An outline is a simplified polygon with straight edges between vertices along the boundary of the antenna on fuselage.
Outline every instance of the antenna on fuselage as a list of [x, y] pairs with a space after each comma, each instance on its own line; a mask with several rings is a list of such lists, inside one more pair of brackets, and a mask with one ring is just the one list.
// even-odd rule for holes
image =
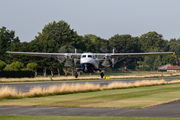
[[[78, 59], [74, 58], [74, 66], [76, 69], [76, 64], [77, 60]], [[75, 55], [77, 53], [77, 49], [75, 49]]]

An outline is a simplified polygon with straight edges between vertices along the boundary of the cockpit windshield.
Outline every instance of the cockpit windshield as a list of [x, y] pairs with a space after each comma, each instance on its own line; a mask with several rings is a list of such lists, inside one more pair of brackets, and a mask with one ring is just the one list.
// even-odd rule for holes
[[92, 55], [88, 55], [88, 58], [92, 58]]
[[82, 58], [86, 58], [86, 55], [82, 55]]

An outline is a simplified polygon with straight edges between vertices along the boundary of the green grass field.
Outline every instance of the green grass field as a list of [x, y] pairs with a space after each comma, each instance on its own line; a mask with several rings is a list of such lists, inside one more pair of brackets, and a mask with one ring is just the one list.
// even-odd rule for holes
[[[163, 74], [161, 75], [165, 74], [169, 74], [180, 73], [178, 72], [165, 72], [151, 71], [123, 71], [125, 72], [119, 71], [114, 71], [112, 72], [104, 72], [104, 75], [107, 76], [129, 76], [133, 75], [137, 76], [135, 75], [139, 76], [140, 74], [140, 76], [154, 74]], [[91, 73], [91, 76], [100, 76], [100, 73], [98, 72], [94, 72], [96, 73]], [[81, 73], [80, 77], [81, 76], [90, 76], [90, 74], [88, 73]], [[71, 72], [66, 76], [72, 76]], [[36, 77], [43, 77], [43, 75], [39, 75]], [[47, 75], [47, 77], [51, 77], [51, 75]], [[58, 75], [54, 75], [54, 77], [58, 77]], [[63, 77], [66, 75], [61, 75]]]
[[160, 104], [167, 103], [167, 102], [180, 99], [180, 84], [170, 84], [168, 85], [150, 86], [134, 88], [122, 89], [105, 90], [101, 91], [90, 92], [78, 93], [70, 94], [58, 95], [42, 97], [29, 98], [17, 99], [8, 99], [0, 100], [0, 106], [44, 106], [73, 107], [100, 107], [121, 108], [142, 108]]
[[16, 115], [18, 116], [12, 115], [2, 115], [4, 116], [0, 116], [0, 120], [180, 120], [180, 118], [167, 118], [159, 117], [155, 118], [141, 117], [88, 117], [84, 116], [86, 117], [82, 116], [84, 117], [76, 116], [22, 116]]
[[[113, 72], [105, 73], [105, 75], [103, 79], [100, 78], [99, 73], [94, 73], [90, 76], [89, 74], [83, 75], [82, 75], [76, 79], [75, 77], [71, 75], [67, 77], [63, 76], [59, 77], [58, 76], [52, 77], [49, 75], [47, 77], [43, 77], [27, 78], [0, 78], [0, 84], [8, 84], [25, 83], [30, 83], [53, 82], [66, 82], [83, 81], [89, 81], [106, 80], [121, 80], [138, 79], [149, 79], [149, 78], [153, 79], [162, 78], [179, 77], [180, 75], [180, 73], [179, 72], [174, 74], [175, 73], [167, 72], [149, 72], [145, 71], [147, 72], [133, 72], [129, 73]], [[108, 79], [105, 78], [108, 77]]]

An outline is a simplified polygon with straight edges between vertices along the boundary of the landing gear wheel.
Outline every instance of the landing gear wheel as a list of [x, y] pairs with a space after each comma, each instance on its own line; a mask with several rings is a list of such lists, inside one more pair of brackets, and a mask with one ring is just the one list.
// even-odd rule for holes
[[75, 78], [79, 77], [78, 76], [77, 71], [75, 74]]
[[101, 77], [102, 79], [104, 77], [104, 73], [102, 71], [100, 75]]

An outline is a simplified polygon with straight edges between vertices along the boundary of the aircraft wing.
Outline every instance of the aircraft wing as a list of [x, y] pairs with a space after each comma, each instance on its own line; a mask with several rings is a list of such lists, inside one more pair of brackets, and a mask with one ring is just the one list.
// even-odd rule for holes
[[[95, 53], [95, 55], [99, 58], [97, 59], [102, 59], [107, 56], [111, 56], [112, 58], [117, 57], [121, 58], [122, 57], [136, 57], [149, 56], [164, 55], [172, 55], [175, 53], [173, 52], [149, 52], [145, 53]], [[73, 58], [77, 58], [79, 59], [82, 53], [49, 53], [33, 52], [21, 52], [7, 51], [6, 53], [14, 55], [20, 55], [33, 56], [48, 57], [62, 57], [71, 56]]]
[[14, 55], [20, 55], [33, 56], [48, 57], [62, 57], [71, 56], [73, 58], [80, 58], [81, 54], [82, 53], [48, 53], [34, 52], [19, 52], [11, 51], [7, 51], [6, 53]]
[[145, 53], [117, 53], [111, 54], [111, 56], [116, 57], [138, 57], [147, 56], [151, 56], [164, 55], [172, 55], [175, 53], [173, 52], [149, 52]]
[[96, 56], [101, 59], [107, 56], [111, 56], [113, 58], [120, 57], [118, 58], [127, 57], [136, 57], [149, 56], [164, 55], [172, 55], [175, 53], [173, 52], [148, 52], [144, 53], [95, 53]]

